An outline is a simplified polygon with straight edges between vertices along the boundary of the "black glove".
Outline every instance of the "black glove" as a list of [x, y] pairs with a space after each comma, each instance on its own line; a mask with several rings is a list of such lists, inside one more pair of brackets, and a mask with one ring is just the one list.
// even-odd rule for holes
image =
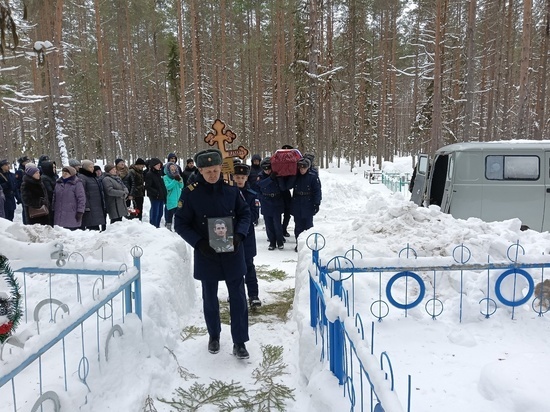
[[196, 248], [207, 258], [211, 259], [216, 257], [217, 255], [216, 251], [210, 246], [208, 241], [206, 239], [202, 239], [197, 242], [197, 243], [195, 247]]
[[273, 180], [275, 180], [278, 176], [277, 172], [276, 172], [272, 170], [270, 174], [270, 178]]
[[234, 251], [237, 252], [238, 250], [238, 248], [243, 239], [243, 236], [240, 234], [238, 233], [234, 235], [233, 239]]
[[77, 212], [76, 215], [76, 219], [77, 221], [81, 221], [83, 216], [83, 212]]
[[174, 178], [175, 180], [180, 181], [183, 179], [181, 177], [178, 173]]
[[319, 205], [313, 205], [313, 214], [316, 215], [319, 211]]

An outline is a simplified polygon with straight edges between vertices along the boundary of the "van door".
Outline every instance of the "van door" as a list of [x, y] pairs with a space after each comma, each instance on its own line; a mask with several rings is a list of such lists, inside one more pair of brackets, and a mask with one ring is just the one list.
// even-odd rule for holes
[[423, 205], [424, 195], [426, 191], [426, 186], [428, 178], [429, 166], [429, 160], [428, 155], [422, 154], [418, 158], [417, 164], [415, 167], [415, 171], [411, 180], [412, 188], [411, 197], [411, 201], [420, 206]]
[[550, 231], [550, 152], [545, 152], [545, 167], [541, 173], [543, 174], [544, 178], [545, 192], [544, 213], [543, 218], [542, 231]]
[[446, 177], [445, 181], [444, 190], [443, 196], [441, 204], [441, 211], [444, 213], [449, 213], [450, 209], [451, 201], [454, 190], [453, 182], [454, 168], [454, 156], [451, 152], [448, 157], [448, 165]]

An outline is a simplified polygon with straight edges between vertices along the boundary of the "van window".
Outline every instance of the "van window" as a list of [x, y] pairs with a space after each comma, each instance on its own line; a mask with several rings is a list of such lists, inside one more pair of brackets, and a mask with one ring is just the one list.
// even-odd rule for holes
[[540, 160], [538, 156], [516, 156], [492, 155], [486, 157], [485, 168], [485, 175], [488, 180], [538, 180], [540, 176]]
[[428, 165], [428, 158], [424, 156], [425, 157], [420, 157], [418, 167], [417, 172], [421, 174], [425, 174], [427, 173]]

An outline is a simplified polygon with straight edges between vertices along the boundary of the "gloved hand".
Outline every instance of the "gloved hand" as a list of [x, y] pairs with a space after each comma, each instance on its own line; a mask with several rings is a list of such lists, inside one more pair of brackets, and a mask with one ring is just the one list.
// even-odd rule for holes
[[77, 212], [76, 215], [76, 219], [77, 221], [81, 221], [84, 213], [82, 212]]
[[243, 239], [243, 237], [241, 234], [237, 233], [238, 234], [235, 234], [233, 238], [234, 252], [237, 252], [238, 250], [238, 248]]
[[174, 177], [175, 180], [180, 181], [182, 180], [181, 176], [179, 174], [175, 174], [177, 175]]
[[216, 251], [210, 246], [208, 240], [204, 239], [200, 239], [197, 243], [195, 247], [196, 248], [207, 258], [211, 259], [216, 257], [217, 255]]
[[316, 215], [319, 211], [319, 205], [314, 205], [313, 208], [313, 214]]
[[275, 180], [278, 176], [277, 172], [276, 172], [272, 170], [270, 174], [270, 178], [273, 180]]

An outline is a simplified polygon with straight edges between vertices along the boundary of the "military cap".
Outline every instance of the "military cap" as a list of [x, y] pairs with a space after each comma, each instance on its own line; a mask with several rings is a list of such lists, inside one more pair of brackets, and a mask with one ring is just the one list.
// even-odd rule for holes
[[250, 172], [250, 168], [248, 165], [244, 164], [238, 164], [234, 166], [234, 175], [243, 175], [248, 176]]
[[271, 169], [271, 157], [265, 157], [261, 162], [260, 164], [261, 168], [265, 170], [266, 169]]

